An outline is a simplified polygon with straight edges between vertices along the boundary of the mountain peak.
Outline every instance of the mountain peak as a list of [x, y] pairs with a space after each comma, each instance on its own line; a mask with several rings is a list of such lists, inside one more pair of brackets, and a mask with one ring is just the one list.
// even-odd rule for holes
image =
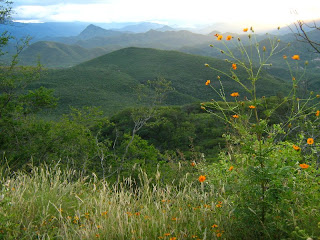
[[95, 24], [91, 24], [87, 26], [78, 36], [80, 39], [85, 40], [96, 37], [107, 37], [116, 36], [122, 34], [122, 33], [117, 31], [107, 30], [98, 26], [94, 25]]

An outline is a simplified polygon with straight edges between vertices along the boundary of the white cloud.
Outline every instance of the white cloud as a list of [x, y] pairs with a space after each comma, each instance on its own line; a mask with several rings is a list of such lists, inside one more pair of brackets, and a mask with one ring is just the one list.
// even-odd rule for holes
[[[42, 21], [75, 21], [98, 22], [115, 22], [138, 21], [167, 21], [184, 22], [190, 24], [195, 24], [199, 23], [204, 24], [210, 24], [218, 22], [224, 22], [260, 25], [279, 25], [288, 24], [294, 21], [297, 16], [292, 12], [299, 12], [298, 17], [304, 19], [308, 18], [311, 19], [320, 18], [320, 0], [304, 0], [303, 4], [298, 0], [270, 0], [266, 2], [247, 0], [240, 1], [238, 0], [218, 1], [210, 0], [194, 1], [170, 0], [155, 1], [149, 0], [100, 0], [86, 1], [82, 0], [54, 1], [33, 0], [28, 2], [34, 5], [20, 5], [15, 8], [17, 19], [36, 19]], [[19, 5], [27, 1], [18, 1]]]

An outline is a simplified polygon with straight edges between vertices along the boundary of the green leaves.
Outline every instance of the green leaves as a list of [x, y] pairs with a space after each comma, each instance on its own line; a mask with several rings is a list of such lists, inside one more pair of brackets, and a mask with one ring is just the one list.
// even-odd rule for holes
[[36, 113], [37, 112], [45, 108], [53, 108], [57, 106], [57, 98], [53, 97], [53, 91], [52, 89], [48, 89], [44, 87], [40, 87], [39, 89], [33, 90], [34, 91], [30, 90], [29, 89], [28, 94], [20, 96], [19, 99], [21, 102], [24, 108], [24, 114]]

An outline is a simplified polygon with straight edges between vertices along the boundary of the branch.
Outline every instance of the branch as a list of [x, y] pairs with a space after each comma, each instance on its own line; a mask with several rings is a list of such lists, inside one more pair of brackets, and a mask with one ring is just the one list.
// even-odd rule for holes
[[310, 39], [310, 38], [304, 27], [304, 25], [310, 28], [312, 28], [316, 30], [320, 30], [320, 27], [317, 26], [315, 22], [314, 21], [314, 25], [312, 26], [307, 25], [306, 23], [301, 20], [298, 20], [296, 24], [295, 22], [295, 28], [296, 26], [297, 33], [295, 33], [295, 38], [296, 36], [297, 41], [308, 43], [316, 52], [320, 54], [320, 42], [316, 42]]

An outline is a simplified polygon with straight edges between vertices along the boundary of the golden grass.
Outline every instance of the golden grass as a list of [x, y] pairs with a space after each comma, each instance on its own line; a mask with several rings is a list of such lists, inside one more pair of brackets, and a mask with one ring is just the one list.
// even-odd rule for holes
[[[83, 177], [74, 171], [62, 171], [58, 168], [53, 169], [45, 168], [34, 168], [31, 173], [17, 173], [10, 177], [1, 177], [3, 198], [0, 203], [1, 214], [0, 219], [7, 223], [0, 224], [1, 236], [5, 239], [149, 239], [214, 239], [225, 235], [225, 230], [223, 224], [223, 212], [229, 212], [227, 201], [218, 197], [208, 184], [200, 184], [196, 179], [192, 179], [187, 175], [178, 182], [163, 186], [156, 180], [149, 178], [145, 173], [141, 172], [139, 180], [128, 178], [120, 182], [111, 185], [104, 181], [98, 179], [94, 174], [89, 177]], [[219, 201], [222, 207], [216, 207]], [[212, 227], [215, 223], [219, 227]]]

